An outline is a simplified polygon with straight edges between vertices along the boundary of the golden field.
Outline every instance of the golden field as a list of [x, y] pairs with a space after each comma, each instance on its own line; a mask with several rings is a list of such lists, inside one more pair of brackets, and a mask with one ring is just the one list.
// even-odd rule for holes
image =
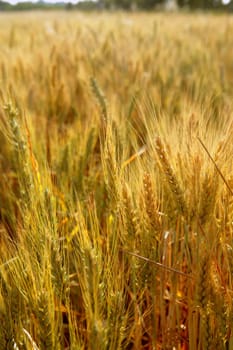
[[233, 349], [233, 142], [233, 19], [230, 15], [161, 13], [83, 13], [59, 11], [10, 14], [0, 14], [0, 291], [0, 349], [22, 349], [45, 350], [80, 349], [101, 350], [134, 349], [209, 350]]

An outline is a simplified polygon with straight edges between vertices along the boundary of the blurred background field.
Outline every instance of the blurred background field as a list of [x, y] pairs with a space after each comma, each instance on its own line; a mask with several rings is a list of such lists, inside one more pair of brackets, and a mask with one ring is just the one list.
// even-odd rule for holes
[[229, 14], [109, 12], [89, 13], [55, 11], [51, 12], [0, 13], [0, 322], [0, 349], [98, 349], [102, 350], [133, 349], [177, 349], [181, 350], [233, 349], [232, 328], [233, 317], [232, 292], [233, 256], [232, 230], [233, 220], [232, 125], [233, 99], [233, 19]]

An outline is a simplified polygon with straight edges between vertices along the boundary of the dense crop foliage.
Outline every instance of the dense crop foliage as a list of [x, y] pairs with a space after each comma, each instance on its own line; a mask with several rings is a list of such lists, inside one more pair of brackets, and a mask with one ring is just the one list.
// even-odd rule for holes
[[233, 112], [233, 18], [213, 15], [113, 14], [83, 14], [53, 13], [1, 15], [0, 20], [0, 256], [0, 349], [38, 349], [42, 350], [77, 349], [109, 350], [126, 349], [177, 349], [181, 350], [233, 349], [232, 329], [233, 319], [233, 166], [232, 162]]

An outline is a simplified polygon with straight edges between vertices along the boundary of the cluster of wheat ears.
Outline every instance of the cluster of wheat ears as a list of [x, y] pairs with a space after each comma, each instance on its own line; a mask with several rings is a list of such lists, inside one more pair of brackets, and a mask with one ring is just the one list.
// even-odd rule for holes
[[85, 349], [96, 350], [138, 349], [205, 350], [233, 349], [233, 163], [233, 68], [232, 58], [233, 36], [233, 18], [225, 15], [197, 14], [87, 14], [59, 12], [55, 13], [0, 14], [0, 330], [0, 349], [33, 350]]

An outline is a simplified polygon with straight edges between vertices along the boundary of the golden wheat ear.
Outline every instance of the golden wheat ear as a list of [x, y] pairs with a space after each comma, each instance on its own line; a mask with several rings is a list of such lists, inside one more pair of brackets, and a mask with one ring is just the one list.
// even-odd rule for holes
[[167, 153], [163, 144], [160, 137], [157, 137], [155, 143], [155, 147], [157, 154], [158, 157], [158, 161], [164, 173], [168, 185], [170, 189], [177, 207], [177, 208], [183, 216], [184, 215], [188, 213], [188, 210], [184, 195], [184, 192], [181, 187], [179, 180], [176, 175], [168, 159]]

